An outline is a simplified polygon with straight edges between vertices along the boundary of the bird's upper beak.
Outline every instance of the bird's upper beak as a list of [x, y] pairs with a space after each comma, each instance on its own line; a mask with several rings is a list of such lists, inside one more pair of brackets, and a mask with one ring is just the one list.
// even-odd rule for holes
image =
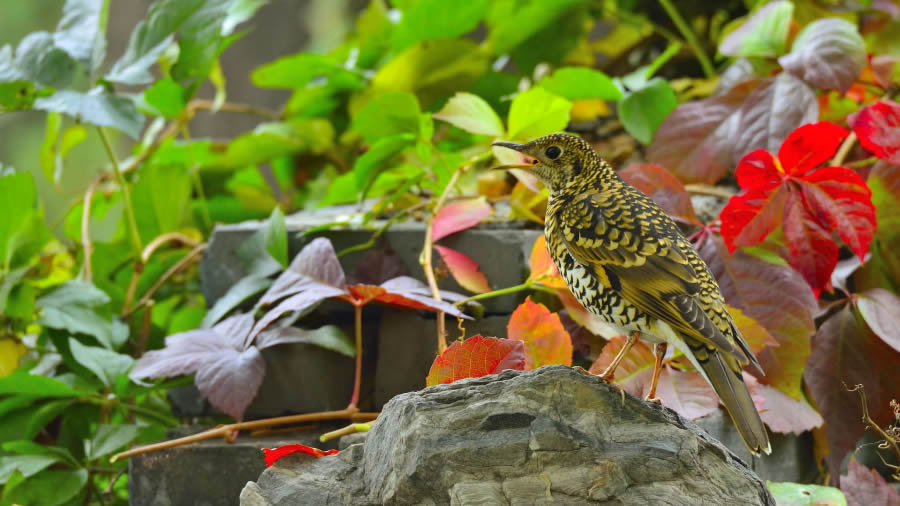
[[526, 156], [526, 160], [525, 163], [504, 165], [492, 168], [491, 170], [504, 170], [517, 168], [526, 169], [531, 169], [540, 164], [540, 160], [532, 156], [525, 151], [525, 145], [516, 143], [506, 142], [496, 142], [491, 145], [493, 146], [502, 147], [514, 150], [519, 152]]

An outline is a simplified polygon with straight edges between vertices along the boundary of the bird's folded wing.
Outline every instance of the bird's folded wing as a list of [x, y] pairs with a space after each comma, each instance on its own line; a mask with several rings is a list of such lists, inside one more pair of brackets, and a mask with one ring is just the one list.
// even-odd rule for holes
[[629, 302], [649, 315], [668, 324], [688, 341], [696, 341], [709, 348], [730, 354], [742, 363], [748, 362], [745, 353], [712, 322], [697, 300], [701, 290], [701, 282], [686, 256], [676, 247], [674, 238], [666, 235], [658, 225], [661, 211], [653, 205], [609, 208], [597, 193], [587, 193], [574, 198], [560, 216], [560, 233], [569, 253], [581, 264], [591, 269], [605, 281], [605, 285], [617, 291]]

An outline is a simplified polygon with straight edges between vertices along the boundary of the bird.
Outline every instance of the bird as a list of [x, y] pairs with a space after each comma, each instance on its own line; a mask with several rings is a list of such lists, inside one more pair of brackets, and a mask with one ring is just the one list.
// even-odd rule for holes
[[729, 314], [717, 283], [706, 264], [672, 219], [651, 199], [619, 176], [610, 164], [603, 160], [585, 140], [571, 134], [559, 133], [544, 136], [526, 143], [496, 142], [492, 145], [514, 150], [524, 155], [525, 163], [503, 165], [497, 169], [522, 168], [542, 181], [549, 193], [544, 228], [549, 253], [570, 290], [584, 307], [607, 322], [628, 338], [623, 347], [600, 377], [607, 382], [613, 379], [616, 367], [638, 339], [654, 344], [655, 363], [647, 399], [656, 401], [655, 392], [667, 347], [670, 343], [683, 353], [717, 393], [751, 453], [755, 455], [772, 453], [768, 434], [742, 377], [742, 366], [751, 365], [762, 375], [762, 368]]

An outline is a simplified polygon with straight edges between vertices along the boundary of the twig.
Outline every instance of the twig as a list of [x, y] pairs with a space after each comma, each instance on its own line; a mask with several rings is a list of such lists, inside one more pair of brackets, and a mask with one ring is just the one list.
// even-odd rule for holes
[[535, 288], [537, 286], [530, 280], [521, 284], [474, 295], [462, 300], [455, 302], [454, 305], [458, 307], [462, 307], [471, 302], [518, 292]]
[[860, 397], [862, 412], [862, 421], [877, 433], [881, 437], [885, 440], [888, 446], [892, 447], [897, 457], [898, 461], [900, 461], [900, 447], [897, 442], [888, 434], [871, 418], [867, 405], [867, 399], [864, 392], [864, 386], [861, 384], [857, 384], [853, 389], [849, 389], [845, 383], [844, 386], [849, 392], [858, 392]]
[[378, 413], [362, 413], [355, 409], [348, 408], [343, 410], [297, 415], [292, 415], [224, 425], [195, 434], [189, 436], [133, 448], [110, 457], [110, 462], [113, 463], [120, 459], [142, 454], [163, 450], [200, 441], [222, 437], [230, 437], [232, 433], [243, 430], [262, 429], [280, 425], [308, 422], [342, 419], [353, 419], [357, 417], [367, 417], [372, 420]]
[[850, 168], [860, 168], [875, 164], [879, 159], [875, 156], [871, 157], [846, 163], [845, 167]]
[[704, 195], [722, 198], [727, 200], [734, 196], [734, 192], [718, 187], [702, 184], [687, 184], [683, 186], [689, 193], [699, 195]]
[[122, 191], [126, 214], [129, 223], [130, 233], [132, 244], [135, 249], [135, 254], [140, 255], [142, 247], [129, 188], [120, 169], [119, 163], [110, 141], [105, 131], [102, 127], [98, 127], [98, 131], [112, 165], [116, 179]]
[[123, 312], [122, 318], [132, 315], [138, 309], [146, 304], [151, 297], [159, 290], [166, 281], [192, 263], [196, 257], [200, 255], [206, 248], [208, 244], [204, 243], [198, 245], [187, 255], [171, 267], [153, 284], [139, 301], [132, 307]]
[[354, 331], [356, 355], [355, 358], [354, 383], [354, 388], [348, 409], [356, 409], [358, 403], [361, 383], [362, 353], [362, 309], [363, 305], [354, 303]]
[[114, 476], [110, 480], [109, 484], [102, 494], [108, 495], [112, 493], [115, 484], [118, 480], [124, 473], [128, 471], [128, 467], [126, 466], [116, 472]]
[[157, 249], [169, 242], [177, 242], [183, 245], [192, 247], [196, 247], [201, 243], [179, 232], [171, 232], [160, 235], [147, 244], [141, 254], [141, 261], [145, 263], [149, 262], [150, 259]]
[[94, 249], [90, 236], [90, 223], [92, 199], [98, 187], [103, 181], [104, 177], [97, 177], [90, 185], [85, 194], [83, 202], [83, 209], [81, 225], [82, 244], [84, 252], [84, 281], [92, 282], [92, 270], [91, 257]]
[[333, 439], [358, 432], [368, 432], [370, 429], [370, 424], [366, 423], [358, 423], [356, 424], [352, 424], [337, 430], [325, 433], [319, 437], [320, 442], [326, 442]]
[[[217, 112], [224, 112], [254, 115], [273, 121], [278, 121], [282, 119], [282, 114], [278, 112], [267, 109], [246, 104], [224, 102], [218, 107]], [[214, 110], [214, 102], [206, 99], [194, 99], [188, 104], [187, 108], [193, 111], [200, 110]]]
[[670, 0], [659, 0], [659, 3], [667, 13], [692, 49], [699, 61], [706, 77], [711, 78], [716, 76], [716, 72], [709, 58], [702, 47], [693, 31]]
[[844, 139], [835, 156], [830, 163], [831, 166], [836, 167], [841, 166], [857, 140], [856, 132], [852, 132]]
[[[422, 253], [420, 257], [420, 263], [423, 267], [425, 276], [433, 298], [438, 301], [442, 301], [439, 288], [438, 289], [432, 261], [433, 245], [433, 224], [434, 218], [438, 213], [446, 201], [452, 188], [453, 188], [461, 175], [468, 169], [469, 165], [461, 165], [454, 172], [435, 205], [426, 223], [424, 243]], [[447, 348], [446, 337], [446, 332], [443, 312], [437, 312], [437, 330], [438, 346], [437, 353], [440, 354]]]

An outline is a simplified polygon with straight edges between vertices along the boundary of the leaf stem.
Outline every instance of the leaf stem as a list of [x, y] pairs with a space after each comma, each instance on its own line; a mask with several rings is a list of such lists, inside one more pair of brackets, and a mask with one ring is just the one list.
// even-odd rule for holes
[[844, 140], [840, 146], [834, 158], [831, 160], [830, 165], [834, 167], [841, 166], [857, 140], [856, 132], [851, 132]]
[[859, 160], [852, 162], [847, 163], [844, 167], [851, 168], [861, 168], [876, 163], [879, 159], [875, 156]]
[[140, 308], [148, 303], [151, 298], [169, 279], [192, 263], [199, 255], [205, 251], [207, 244], [203, 243], [198, 245], [184, 257], [166, 271], [147, 291], [133, 307], [126, 307], [123, 311], [122, 317], [124, 318], [131, 315]]
[[360, 432], [368, 432], [370, 429], [370, 423], [359, 423], [357, 424], [351, 424], [340, 429], [323, 434], [319, 437], [320, 442], [326, 442], [339, 437]]
[[516, 285], [475, 295], [454, 303], [454, 306], [461, 307], [469, 303], [490, 298], [501, 296], [531, 289], [536, 287], [533, 281], [529, 280], [526, 282]]
[[354, 383], [354, 387], [348, 410], [357, 410], [361, 383], [362, 355], [362, 312], [363, 304], [353, 304], [354, 308], [354, 331], [356, 355], [355, 360]]
[[116, 156], [108, 136], [102, 127], [97, 128], [108, 156], [112, 164], [116, 179], [122, 191], [126, 214], [129, 223], [130, 235], [136, 256], [140, 256], [143, 247], [140, 238], [135, 216], [133, 204], [131, 198], [130, 190], [121, 170]]
[[90, 223], [92, 199], [98, 187], [104, 179], [99, 177], [94, 179], [86, 191], [83, 202], [83, 209], [81, 225], [82, 244], [84, 253], [83, 272], [83, 277], [86, 282], [92, 282], [92, 268], [91, 257], [94, 249], [90, 236]]
[[692, 49], [699, 61], [704, 73], [707, 78], [711, 78], [717, 75], [715, 70], [710, 60], [693, 31], [670, 0], [659, 0], [659, 3], [667, 13]]
[[236, 431], [262, 429], [280, 425], [340, 419], [363, 420], [373, 420], [378, 413], [364, 413], [355, 408], [348, 408], [343, 410], [278, 417], [224, 425], [195, 434], [189, 436], [133, 448], [110, 457], [110, 462], [113, 463], [120, 459], [151, 452], [158, 451], [200, 441], [222, 437], [227, 438]]

